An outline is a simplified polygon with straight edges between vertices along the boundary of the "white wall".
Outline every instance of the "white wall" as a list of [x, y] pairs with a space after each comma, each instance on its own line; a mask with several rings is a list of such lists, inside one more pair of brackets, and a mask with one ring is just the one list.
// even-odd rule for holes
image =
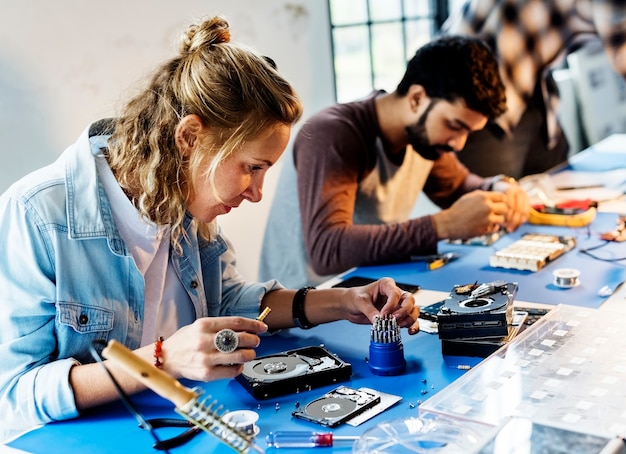
[[[115, 114], [116, 106], [124, 102], [126, 93], [136, 87], [139, 80], [162, 61], [175, 55], [180, 32], [191, 22], [209, 15], [222, 14], [230, 21], [233, 41], [242, 42], [273, 58], [281, 71], [293, 84], [303, 100], [307, 116], [334, 101], [327, 2], [322, 0], [110, 0], [103, 2], [79, 0], [2, 0], [0, 16], [0, 155], [4, 158], [0, 170], [0, 192], [21, 176], [54, 160], [69, 143], [73, 142], [90, 121]], [[256, 279], [263, 231], [280, 169], [280, 164], [268, 174], [262, 203], [245, 204], [219, 220], [236, 247], [241, 272], [249, 279]]]

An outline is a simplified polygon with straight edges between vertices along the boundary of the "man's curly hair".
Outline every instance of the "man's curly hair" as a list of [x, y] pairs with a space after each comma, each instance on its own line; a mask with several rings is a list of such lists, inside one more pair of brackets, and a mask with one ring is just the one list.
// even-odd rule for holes
[[423, 86], [428, 96], [432, 98], [441, 98], [452, 102], [460, 99], [464, 100], [468, 108], [481, 113], [492, 121], [506, 111], [506, 102], [505, 89], [500, 76], [497, 59], [488, 46], [478, 38], [452, 35], [436, 38], [420, 48], [409, 62], [405, 73], [395, 92], [400, 96], [406, 95], [410, 86], [415, 84]]

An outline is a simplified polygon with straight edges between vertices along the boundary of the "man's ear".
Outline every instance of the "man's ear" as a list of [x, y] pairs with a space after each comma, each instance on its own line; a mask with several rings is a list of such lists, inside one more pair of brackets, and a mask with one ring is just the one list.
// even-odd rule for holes
[[188, 157], [197, 144], [200, 136], [204, 128], [204, 126], [200, 117], [194, 114], [195, 115], [188, 115], [182, 118], [176, 127], [175, 136], [175, 142], [180, 152], [186, 157]]
[[413, 84], [408, 88], [407, 98], [408, 98], [411, 111], [416, 112], [421, 102], [427, 98], [427, 95], [423, 86], [418, 84]]

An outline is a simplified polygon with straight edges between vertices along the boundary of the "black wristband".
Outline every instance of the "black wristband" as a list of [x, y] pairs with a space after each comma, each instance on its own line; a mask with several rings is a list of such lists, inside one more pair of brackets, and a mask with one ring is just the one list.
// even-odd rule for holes
[[297, 327], [304, 329], [309, 329], [316, 326], [309, 321], [306, 317], [305, 313], [304, 308], [305, 297], [310, 290], [315, 289], [315, 287], [303, 287], [296, 292], [293, 299], [292, 306], [292, 315], [294, 323]]

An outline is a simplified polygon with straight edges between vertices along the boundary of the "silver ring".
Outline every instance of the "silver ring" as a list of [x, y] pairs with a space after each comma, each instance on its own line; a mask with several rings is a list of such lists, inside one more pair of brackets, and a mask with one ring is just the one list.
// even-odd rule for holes
[[214, 340], [214, 344], [217, 350], [223, 353], [230, 353], [236, 350], [239, 344], [239, 340], [236, 332], [230, 329], [222, 329], [216, 333]]

